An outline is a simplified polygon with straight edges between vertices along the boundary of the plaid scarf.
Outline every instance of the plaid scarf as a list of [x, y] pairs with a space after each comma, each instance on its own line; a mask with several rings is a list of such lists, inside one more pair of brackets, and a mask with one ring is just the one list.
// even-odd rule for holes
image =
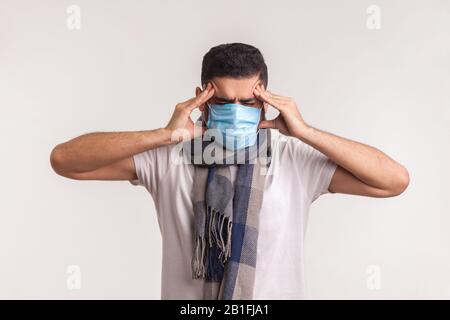
[[[198, 159], [194, 163], [194, 190], [193, 199], [194, 221], [194, 249], [192, 261], [192, 278], [203, 280], [203, 299], [252, 299], [255, 275], [259, 221], [259, 214], [263, 198], [265, 179], [271, 158], [271, 140], [270, 129], [259, 129], [257, 144], [235, 152], [224, 149], [224, 154], [220, 156], [218, 161], [208, 164], [203, 160], [203, 151], [214, 142], [201, 140], [201, 147], [200, 162], [198, 153], [194, 152], [195, 147], [191, 145], [191, 160]], [[234, 184], [231, 180], [231, 165], [237, 165], [237, 172]], [[193, 144], [198, 139], [192, 139]]]

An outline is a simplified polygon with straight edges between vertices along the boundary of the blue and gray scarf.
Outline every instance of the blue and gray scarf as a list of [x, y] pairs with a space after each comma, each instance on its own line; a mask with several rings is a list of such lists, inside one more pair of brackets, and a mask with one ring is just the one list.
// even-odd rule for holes
[[[259, 129], [257, 143], [253, 146], [234, 152], [224, 152], [218, 161], [208, 164], [203, 161], [203, 152], [200, 158], [194, 152], [195, 147], [191, 147], [191, 159], [195, 159], [193, 206], [194, 212], [194, 249], [192, 261], [192, 279], [202, 279], [204, 284], [203, 299], [253, 299], [259, 223], [259, 214], [263, 198], [265, 181], [271, 158], [271, 140], [270, 129]], [[237, 166], [237, 172], [234, 184], [231, 178], [231, 165]], [[201, 152], [212, 142], [201, 141]]]

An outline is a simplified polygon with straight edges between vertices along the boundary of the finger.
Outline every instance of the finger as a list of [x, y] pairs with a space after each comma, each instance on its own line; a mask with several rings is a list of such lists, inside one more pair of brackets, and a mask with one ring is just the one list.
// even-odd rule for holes
[[209, 82], [207, 86], [207, 87], [197, 96], [192, 99], [188, 105], [188, 109], [192, 110], [198, 107], [203, 104], [211, 98], [214, 94], [215, 90]]
[[275, 94], [269, 90], [266, 90], [263, 85], [258, 85], [257, 88], [260, 91], [264, 92], [275, 100], [279, 100], [281, 102], [286, 102], [290, 100], [290, 98]]
[[270, 96], [275, 99], [280, 99], [278, 100], [287, 101], [291, 99], [288, 97], [283, 96], [272, 93], [270, 90], [266, 90], [266, 93]]
[[271, 128], [276, 129], [276, 123], [275, 119], [271, 119], [273, 120], [261, 120], [258, 127], [259, 128], [263, 129], [264, 128]]
[[284, 104], [288, 102], [289, 102], [290, 98], [274, 94], [270, 91], [269, 90], [265, 90], [265, 93], [269, 95], [274, 100], [279, 102], [279, 104]]
[[262, 101], [266, 103], [268, 103], [270, 104], [270, 102], [266, 100], [264, 96], [262, 96], [263, 91], [264, 93], [264, 89], [260, 86], [256, 86], [258, 87], [255, 87], [253, 92], [256, 98], [257, 98]]
[[274, 103], [274, 107], [278, 109], [279, 111], [288, 101], [288, 99], [282, 97], [278, 97], [273, 95], [269, 92], [265, 91], [263, 91], [263, 94], [265, 94], [272, 99]]
[[275, 95], [268, 90], [265, 90], [263, 86], [259, 86], [255, 88], [256, 92], [260, 94], [264, 94], [269, 97], [273, 99], [273, 101], [278, 101], [276, 100], [282, 101], [281, 96], [279, 96]]
[[208, 83], [208, 84], [206, 87], [198, 97], [196, 97], [196, 103], [202, 104], [212, 97], [215, 91], [215, 90], [211, 84], [212, 83]]
[[253, 92], [255, 92], [255, 96], [265, 102], [279, 110], [280, 101], [270, 96], [264, 91], [262, 91], [258, 89], [257, 89]]

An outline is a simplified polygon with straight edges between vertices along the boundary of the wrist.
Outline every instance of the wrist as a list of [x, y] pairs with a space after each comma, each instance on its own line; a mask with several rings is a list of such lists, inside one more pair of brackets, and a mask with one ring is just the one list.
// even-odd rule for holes
[[306, 122], [302, 122], [301, 125], [300, 124], [297, 130], [296, 129], [295, 137], [303, 141], [309, 137], [314, 129], [313, 127], [309, 126]]
[[160, 137], [161, 145], [169, 145], [178, 142], [173, 139], [172, 140], [173, 134], [173, 130], [170, 129], [166, 127], [162, 128], [156, 129]]

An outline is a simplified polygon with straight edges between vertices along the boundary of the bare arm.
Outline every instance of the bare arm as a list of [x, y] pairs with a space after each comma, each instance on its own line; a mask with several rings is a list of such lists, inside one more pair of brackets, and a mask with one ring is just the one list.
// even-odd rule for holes
[[387, 197], [401, 194], [407, 188], [409, 181], [408, 171], [400, 164], [381, 151], [368, 145], [337, 136], [309, 126], [303, 132], [300, 139], [309, 144], [324, 154], [334, 162], [339, 165], [330, 183], [329, 191], [342, 193], [373, 196], [374, 197]]
[[214, 89], [209, 83], [205, 90], [199, 91], [195, 97], [176, 105], [174, 113], [166, 127], [154, 130], [127, 132], [102, 132], [85, 134], [58, 145], [51, 151], [50, 162], [55, 172], [64, 177], [81, 180], [132, 180], [137, 179], [134, 164], [133, 155], [169, 144], [178, 142], [182, 138], [191, 138], [198, 133], [190, 117], [192, 111], [212, 97], [214, 93]]
[[409, 175], [406, 168], [379, 150], [368, 145], [340, 137], [320, 130], [307, 125], [302, 118], [295, 102], [292, 98], [275, 95], [260, 86], [255, 89], [255, 96], [267, 104], [274, 106], [280, 113], [276, 119], [262, 121], [260, 128], [277, 128], [284, 134], [295, 137], [310, 145], [321, 152], [338, 165], [330, 183], [329, 191], [343, 193], [376, 197], [387, 197], [399, 195], [406, 189], [409, 183]]
[[129, 132], [107, 132], [91, 133], [80, 136], [61, 144], [57, 145], [53, 150], [50, 157], [51, 164], [56, 173], [69, 178], [84, 180], [129, 180], [136, 179], [136, 175], [132, 156], [139, 153], [168, 144], [170, 141], [170, 135], [167, 129], [155, 129], [157, 130]]

